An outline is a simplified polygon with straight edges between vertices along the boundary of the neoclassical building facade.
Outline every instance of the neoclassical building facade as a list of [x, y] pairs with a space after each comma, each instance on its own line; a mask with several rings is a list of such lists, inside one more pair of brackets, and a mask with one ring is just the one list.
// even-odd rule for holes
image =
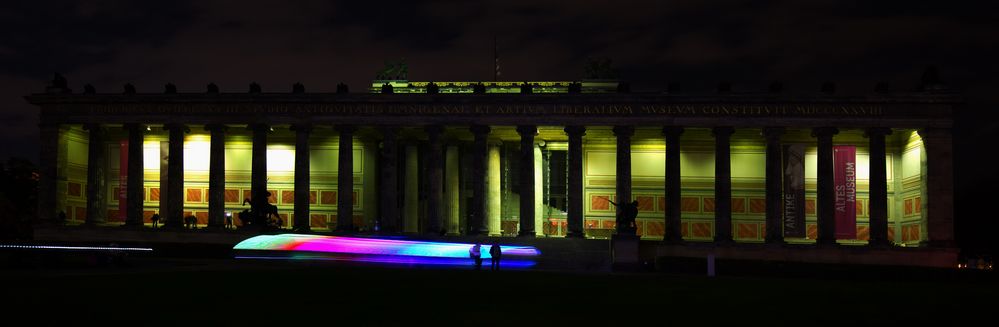
[[[226, 216], [248, 209], [243, 200], [267, 190], [286, 228], [295, 230], [390, 233], [556, 237], [606, 237], [615, 229], [617, 204], [637, 200], [636, 232], [644, 239], [672, 242], [804, 243], [953, 248], [954, 242], [952, 115], [964, 102], [959, 95], [941, 91], [881, 92], [851, 97], [827, 92], [793, 94], [780, 92], [638, 93], [614, 81], [507, 83], [376, 81], [368, 93], [308, 93], [298, 85], [290, 93], [265, 93], [254, 87], [247, 93], [221, 93], [211, 86], [206, 93], [137, 93], [132, 89], [122, 93], [73, 92], [59, 87], [26, 98], [40, 109], [41, 153], [39, 212], [41, 220], [134, 226], [148, 225], [154, 213], [167, 219], [194, 216], [201, 227], [222, 228]], [[851, 154], [840, 171], [840, 150]], [[803, 168], [797, 175], [792, 160]]]

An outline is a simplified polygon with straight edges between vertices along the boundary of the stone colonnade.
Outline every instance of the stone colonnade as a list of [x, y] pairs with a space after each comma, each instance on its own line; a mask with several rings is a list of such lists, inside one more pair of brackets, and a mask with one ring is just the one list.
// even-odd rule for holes
[[[418, 182], [409, 178], [402, 182], [405, 193], [401, 202], [397, 190], [400, 181], [396, 170], [400, 143], [398, 139], [399, 126], [378, 126], [384, 138], [379, 160], [383, 166], [380, 184], [379, 206], [381, 231], [392, 233], [400, 232], [455, 233], [454, 211], [442, 206], [447, 188], [452, 188], [458, 177], [445, 175], [444, 163], [451, 167], [458, 163], [456, 151], [442, 144], [442, 125], [428, 125], [423, 128], [428, 138], [426, 185], [426, 218], [418, 223], [417, 200]], [[927, 152], [928, 242], [934, 246], [953, 246], [953, 174], [951, 133], [948, 129], [925, 129], [919, 131]], [[474, 125], [468, 128], [474, 136], [471, 173], [473, 197], [467, 235], [499, 235], [499, 209], [499, 147], [489, 142], [490, 126]], [[889, 127], [864, 128], [870, 147], [870, 245], [888, 245], [886, 147], [885, 136], [891, 134]], [[811, 130], [818, 148], [817, 205], [818, 244], [835, 244], [835, 191], [833, 187], [833, 137], [840, 131], [834, 127], [816, 127]], [[782, 227], [781, 140], [784, 127], [764, 127], [761, 136], [766, 145], [766, 243], [783, 243]], [[731, 126], [712, 127], [715, 145], [715, 242], [732, 242], [730, 197], [731, 191], [730, 137], [736, 130]], [[661, 132], [666, 144], [665, 181], [666, 205], [664, 242], [681, 243], [680, 220], [680, 138], [684, 129], [679, 126], [664, 126]], [[566, 126], [564, 130], [568, 137], [568, 180], [567, 237], [583, 237], [583, 164], [582, 139], [586, 132], [585, 126]], [[85, 124], [90, 143], [87, 177], [87, 223], [102, 223], [107, 202], [102, 191], [107, 179], [104, 164], [105, 125]], [[294, 228], [299, 231], [309, 231], [309, 135], [316, 127], [310, 124], [295, 124], [290, 127], [295, 133], [295, 167]], [[221, 227], [224, 217], [224, 140], [228, 127], [221, 123], [204, 126], [211, 133], [209, 185], [209, 227]], [[42, 125], [41, 132], [40, 216], [44, 219], [54, 219], [56, 198], [55, 165], [60, 125]], [[146, 128], [136, 124], [126, 124], [129, 142], [127, 193], [129, 199], [126, 225], [142, 225], [142, 141]], [[169, 209], [183, 206], [183, 135], [190, 130], [183, 124], [167, 124], [170, 150], [166, 198]], [[266, 162], [267, 134], [271, 127], [264, 124], [251, 124], [252, 138], [251, 194], [255, 197], [267, 191]], [[536, 125], [518, 125], [516, 131], [521, 136], [519, 185], [536, 185], [535, 139], [538, 132]], [[519, 236], [534, 236], [536, 232], [534, 187], [521, 187], [519, 212]], [[631, 144], [634, 126], [614, 126], [613, 131], [617, 141], [617, 176], [630, 176]], [[352, 140], [356, 125], [336, 125], [340, 146], [338, 171], [352, 171]], [[352, 174], [338, 174], [338, 203], [351, 203]], [[416, 146], [404, 144], [405, 175], [414, 177], [418, 171]], [[354, 230], [350, 206], [338, 206], [337, 230], [347, 232]], [[616, 178], [618, 202], [631, 201], [631, 178]], [[169, 210], [163, 218], [181, 220], [182, 210]], [[456, 194], [448, 191], [448, 205], [453, 206]]]

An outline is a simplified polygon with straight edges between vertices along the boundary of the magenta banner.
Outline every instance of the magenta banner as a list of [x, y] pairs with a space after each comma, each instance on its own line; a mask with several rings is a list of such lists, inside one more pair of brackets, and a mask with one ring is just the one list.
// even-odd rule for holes
[[120, 143], [120, 155], [119, 178], [119, 185], [117, 197], [118, 197], [118, 213], [117, 218], [121, 221], [125, 221], [127, 213], [127, 196], [128, 162], [128, 140], [122, 140]]
[[806, 211], [805, 208], [805, 146], [802, 144], [788, 144], [783, 146], [783, 216], [784, 237], [791, 237], [802, 238], [806, 237], [805, 218]]
[[856, 226], [856, 146], [833, 146], [834, 172], [835, 204], [835, 231], [837, 239], [857, 239]]

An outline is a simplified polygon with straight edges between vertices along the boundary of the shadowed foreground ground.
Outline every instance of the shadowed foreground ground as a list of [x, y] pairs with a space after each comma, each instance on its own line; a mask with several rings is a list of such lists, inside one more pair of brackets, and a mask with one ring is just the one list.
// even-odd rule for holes
[[365, 325], [413, 326], [442, 325], [601, 325], [654, 324], [658, 326], [705, 325], [857, 325], [944, 322], [951, 324], [993, 316], [999, 288], [993, 278], [894, 281], [888, 280], [823, 280], [804, 278], [710, 277], [648, 273], [623, 274], [526, 271], [472, 271], [461, 268], [391, 268], [320, 262], [253, 261], [142, 258], [132, 260], [127, 267], [89, 265], [57, 268], [19, 268], [2, 270], [5, 318], [49, 325], [61, 322], [77, 325], [90, 320], [100, 325], [275, 325], [307, 324], [324, 326]]

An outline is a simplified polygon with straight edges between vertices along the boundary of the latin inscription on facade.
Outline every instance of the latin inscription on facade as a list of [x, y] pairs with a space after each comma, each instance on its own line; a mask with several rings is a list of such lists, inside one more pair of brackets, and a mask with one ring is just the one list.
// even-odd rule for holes
[[58, 110], [76, 111], [82, 109], [88, 113], [108, 115], [123, 114], [190, 114], [194, 115], [241, 114], [279, 114], [348, 115], [460, 115], [551, 115], [574, 116], [678, 116], [739, 117], [832, 116], [877, 117], [885, 114], [886, 106], [875, 104], [650, 104], [574, 104], [570, 105], [560, 104], [381, 104], [359, 103], [307, 104], [284, 103], [280, 104], [225, 103], [219, 104], [105, 104], [60, 106]]

